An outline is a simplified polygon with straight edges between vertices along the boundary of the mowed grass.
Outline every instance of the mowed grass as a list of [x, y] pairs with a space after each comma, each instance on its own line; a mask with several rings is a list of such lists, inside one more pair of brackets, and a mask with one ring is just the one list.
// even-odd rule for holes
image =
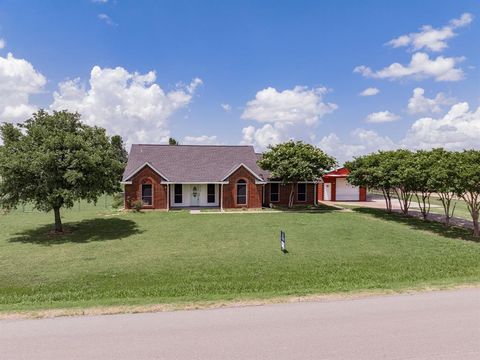
[[[18, 212], [0, 216], [0, 311], [16, 311], [53, 308], [165, 303], [226, 300], [259, 299], [282, 296], [384, 289], [398, 289], [480, 282], [480, 244], [469, 240], [468, 232], [461, 230], [445, 231], [441, 225], [384, 213], [376, 210], [346, 212], [326, 209], [317, 212], [239, 213], [192, 215], [185, 211], [171, 212], [119, 213], [101, 206], [63, 212], [63, 220], [71, 233], [63, 236], [50, 236], [52, 214]], [[288, 254], [280, 252], [279, 230], [286, 231]]]

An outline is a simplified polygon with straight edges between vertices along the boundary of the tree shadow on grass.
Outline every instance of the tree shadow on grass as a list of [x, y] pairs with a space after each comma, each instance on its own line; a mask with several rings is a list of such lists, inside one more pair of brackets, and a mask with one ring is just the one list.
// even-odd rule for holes
[[29, 243], [48, 246], [53, 245], [69, 243], [86, 243], [98, 241], [119, 240], [143, 232], [138, 229], [137, 224], [131, 220], [115, 218], [97, 218], [95, 219], [89, 219], [78, 222], [66, 223], [64, 226], [65, 233], [60, 235], [52, 234], [53, 225], [50, 224], [20, 232], [9, 239], [9, 242]]
[[278, 210], [286, 212], [301, 213], [310, 213], [310, 214], [330, 212], [341, 211], [344, 209], [332, 206], [331, 206], [324, 204], [318, 204], [317, 206], [309, 205], [294, 205], [291, 209], [286, 206], [280, 206], [278, 205], [273, 208], [276, 210]]
[[408, 226], [413, 229], [433, 232], [438, 235], [454, 239], [460, 239], [468, 241], [479, 242], [479, 239], [474, 237], [471, 230], [454, 226], [447, 227], [442, 223], [429, 220], [425, 221], [419, 218], [404, 215], [397, 212], [389, 213], [384, 210], [380, 209], [358, 207], [353, 209], [354, 212], [370, 215], [383, 220], [397, 222]]

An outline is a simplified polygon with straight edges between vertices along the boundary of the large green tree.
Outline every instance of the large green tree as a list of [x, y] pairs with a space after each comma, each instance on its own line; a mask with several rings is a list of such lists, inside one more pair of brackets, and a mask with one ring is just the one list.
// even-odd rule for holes
[[426, 220], [429, 214], [431, 206], [430, 199], [432, 191], [432, 185], [430, 180], [432, 176], [432, 162], [434, 159], [432, 151], [420, 150], [412, 154], [411, 165], [413, 180], [413, 187], [416, 199], [424, 220]]
[[291, 187], [288, 206], [291, 208], [293, 204], [296, 186], [298, 182], [317, 180], [321, 178], [325, 172], [333, 168], [337, 164], [335, 159], [313, 145], [298, 141], [291, 140], [274, 146], [269, 146], [267, 151], [263, 154], [262, 159], [257, 162], [261, 168], [270, 172], [272, 178], [278, 179], [285, 184], [290, 183]]
[[391, 183], [399, 201], [400, 207], [403, 214], [408, 215], [408, 213], [412, 198], [416, 189], [416, 180], [414, 166], [414, 158], [411, 151], [402, 149], [392, 151], [388, 151], [384, 153], [385, 156], [382, 163], [382, 166], [385, 170], [385, 174], [390, 177]]
[[385, 201], [387, 213], [392, 211], [392, 193], [393, 189], [391, 171], [390, 166], [385, 166], [387, 157], [390, 156], [390, 152], [381, 151], [357, 157], [353, 160], [346, 163], [345, 166], [349, 171], [348, 182], [356, 186], [362, 186], [371, 189], [381, 191]]
[[431, 190], [433, 192], [437, 194], [442, 204], [445, 216], [445, 225], [448, 227], [450, 223], [450, 219], [453, 217], [456, 205], [457, 193], [461, 192], [460, 187], [460, 182], [459, 173], [457, 167], [459, 163], [459, 153], [455, 152], [447, 151], [442, 148], [432, 149], [430, 153], [430, 161], [428, 175], [428, 186]]
[[122, 137], [119, 135], [115, 135], [111, 137], [111, 141], [112, 145], [116, 151], [116, 158], [125, 166], [126, 166], [128, 159], [128, 152], [126, 151], [124, 143]]
[[474, 237], [480, 237], [479, 214], [480, 216], [480, 151], [476, 150], [467, 150], [460, 153], [458, 157], [458, 163], [456, 167], [458, 174], [458, 184], [457, 195], [461, 197], [466, 203], [472, 218], [474, 230]]
[[55, 232], [59, 233], [63, 232], [60, 209], [73, 207], [75, 201], [82, 199], [95, 203], [103, 193], [112, 193], [119, 190], [119, 177], [123, 170], [123, 164], [118, 155], [118, 147], [114, 146], [104, 129], [83, 124], [78, 113], [64, 111], [49, 113], [41, 109], [24, 123], [16, 125], [7, 123], [0, 126], [0, 135], [4, 141], [0, 149], [0, 206], [7, 209], [14, 208], [21, 203], [32, 202], [37, 209], [44, 211], [53, 211], [55, 219]]

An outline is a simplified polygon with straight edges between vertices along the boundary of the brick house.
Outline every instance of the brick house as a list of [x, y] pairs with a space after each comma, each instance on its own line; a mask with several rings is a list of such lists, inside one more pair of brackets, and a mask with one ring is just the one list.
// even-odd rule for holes
[[[125, 208], [130, 209], [135, 201], [141, 200], [145, 209], [158, 209], [167, 210], [176, 208], [211, 207], [223, 209], [242, 208], [256, 209], [272, 204], [287, 205], [291, 184], [283, 184], [270, 178], [268, 173], [258, 167], [257, 161], [262, 155], [255, 153], [253, 146], [170, 145], [152, 145], [134, 144], [131, 149], [122, 182], [125, 195]], [[311, 180], [296, 184], [294, 205], [314, 205], [317, 201], [317, 181]]]

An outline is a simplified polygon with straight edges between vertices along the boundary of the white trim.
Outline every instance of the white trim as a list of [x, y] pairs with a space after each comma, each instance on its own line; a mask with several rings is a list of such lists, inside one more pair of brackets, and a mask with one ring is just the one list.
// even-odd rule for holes
[[123, 185], [131, 185], [132, 183], [132, 181], [121, 181], [120, 184]]
[[222, 177], [222, 181], [226, 180], [226, 179], [241, 167], [243, 166], [245, 168], [260, 181], [264, 182], [264, 179], [263, 179], [254, 172], [247, 166], [243, 163], [240, 163], [239, 165], [234, 168], [223, 178]]
[[188, 184], [192, 185], [203, 184], [226, 184], [230, 183], [228, 181], [214, 182], [210, 181], [206, 182], [193, 182], [185, 181], [187, 182], [171, 181], [168, 181], [164, 182], [161, 183], [165, 184]]
[[[155, 208], [154, 197], [154, 186], [153, 182], [149, 183], [146, 183], [140, 184], [140, 199], [142, 202], [142, 209], [143, 207], [150, 208]], [[146, 185], [150, 185], [151, 187], [151, 204], [149, 205], [144, 205], [143, 200], [143, 186], [145, 186]]]
[[[184, 189], [183, 184], [179, 183], [175, 183], [177, 184], [171, 184], [174, 185], [181, 185], [181, 189], [180, 196], [182, 197], [182, 201], [180, 202], [176, 202], [176, 198], [177, 194], [176, 192], [176, 188], [177, 187], [173, 186], [173, 206], [180, 206], [177, 204], [184, 204], [184, 193], [183, 195]], [[167, 183], [170, 184], [172, 183]]]
[[272, 203], [276, 203], [280, 202], [280, 183], [278, 186], [278, 200], [276, 201], [272, 201], [271, 196], [272, 192], [272, 188], [270, 185], [269, 192], [269, 202]]
[[145, 162], [143, 165], [138, 168], [132, 173], [128, 176], [126, 178], [127, 180], [134, 176], [146, 166], [147, 166], [160, 176], [166, 180], [169, 181], [167, 177], [165, 176], [151, 165], [149, 162]]
[[308, 191], [307, 184], [308, 183], [304, 183], [305, 185], [305, 200], [299, 200], [299, 190], [298, 188], [300, 184], [304, 184], [302, 182], [298, 182], [297, 184], [296, 195], [296, 200], [297, 202], [306, 203], [308, 199], [307, 198]]
[[314, 205], [316, 206], [318, 205], [317, 194], [317, 189], [318, 185], [316, 182], [314, 185]]
[[[247, 182], [246, 180], [242, 178], [240, 179], [239, 178], [235, 184], [235, 190], [236, 188], [235, 195], [235, 205], [238, 206], [247, 206], [248, 208], [248, 180]], [[242, 180], [246, 181], [243, 183], [240, 183], [240, 184], [245, 186], [246, 191], [245, 198], [245, 203], [238, 203], [238, 189], [239, 181]]]
[[256, 185], [261, 184], [259, 185], [264, 185], [268, 183], [264, 181], [257, 181], [256, 179], [255, 183]]

